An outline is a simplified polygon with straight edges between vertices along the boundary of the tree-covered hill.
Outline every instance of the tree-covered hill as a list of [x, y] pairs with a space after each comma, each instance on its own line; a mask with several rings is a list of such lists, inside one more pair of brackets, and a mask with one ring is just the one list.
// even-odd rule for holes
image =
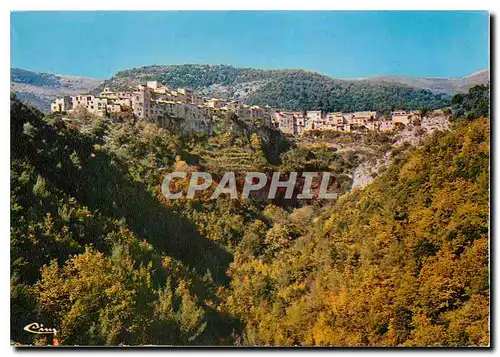
[[453, 118], [457, 118], [466, 117], [472, 119], [482, 116], [489, 116], [490, 112], [489, 101], [490, 103], [490, 89], [489, 85], [478, 85], [473, 87], [465, 94], [460, 93], [456, 94], [452, 97], [452, 114]]
[[395, 83], [381, 82], [380, 83], [367, 80], [346, 80], [336, 79], [316, 73], [300, 70], [266, 70], [247, 68], [239, 68], [223, 65], [216, 66], [187, 64], [167, 66], [149, 66], [121, 71], [103, 84], [118, 89], [128, 88], [148, 80], [156, 80], [174, 87], [187, 87], [197, 90], [207, 96], [240, 99], [250, 104], [261, 105], [269, 105], [273, 107], [292, 110], [306, 110], [321, 109], [327, 111], [350, 111], [374, 109], [383, 112], [387, 112], [393, 109], [406, 109], [437, 108], [446, 105], [449, 99], [447, 95], [434, 94], [428, 90], [424, 90]]
[[[199, 206], [195, 217], [188, 217], [181, 207], [169, 207], [162, 201], [160, 190], [162, 176], [184, 156], [182, 148], [192, 145], [179, 136], [147, 123], [121, 122], [84, 116], [67, 121], [58, 116], [47, 116], [13, 98], [11, 102], [11, 317], [11, 340], [27, 344], [34, 343], [34, 336], [23, 331], [23, 327], [34, 321], [58, 328], [60, 342], [65, 345], [211, 344], [228, 343], [234, 325], [230, 316], [218, 312], [219, 299], [216, 294], [217, 288], [228, 283], [226, 272], [232, 253], [222, 242], [238, 239], [242, 225], [250, 216], [251, 208], [243, 209], [233, 216], [229, 203], [203, 209]], [[204, 221], [216, 212], [226, 216], [227, 220], [202, 229]], [[208, 239], [208, 235], [217, 236], [219, 241]]]
[[489, 346], [489, 340], [489, 199], [489, 165], [490, 123], [486, 117], [469, 121], [459, 121], [450, 133], [437, 132], [427, 140], [421, 148], [407, 152], [365, 189], [352, 192], [317, 214], [307, 206], [289, 213], [267, 207], [266, 212], [272, 219], [273, 227], [267, 231], [259, 221], [253, 223], [240, 244], [230, 269], [231, 285], [226, 298], [228, 309], [244, 323], [244, 342], [253, 345], [397, 346]]

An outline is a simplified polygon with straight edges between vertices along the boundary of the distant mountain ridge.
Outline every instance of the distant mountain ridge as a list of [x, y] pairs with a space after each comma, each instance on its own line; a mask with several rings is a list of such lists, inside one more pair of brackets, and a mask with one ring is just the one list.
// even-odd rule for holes
[[416, 77], [398, 76], [377, 76], [366, 78], [366, 80], [374, 82], [398, 83], [411, 87], [429, 90], [434, 93], [444, 93], [452, 95], [460, 92], [463, 93], [467, 92], [470, 87], [480, 84], [488, 84], [490, 81], [490, 73], [489, 69], [486, 69], [462, 78], [450, 78], [428, 77], [424, 77], [420, 78]]
[[50, 110], [50, 103], [55, 99], [67, 95], [75, 95], [89, 92], [103, 82], [102, 80], [84, 77], [62, 75], [46, 73], [42, 73], [16, 68], [11, 68], [11, 88], [20, 100], [27, 102], [42, 110]]
[[449, 104], [449, 96], [458, 92], [465, 92], [471, 85], [489, 83], [489, 70], [485, 70], [460, 79], [436, 78], [416, 78], [401, 76], [380, 76], [358, 79], [337, 79], [313, 72], [301, 70], [268, 70], [248, 68], [238, 68], [226, 65], [208, 65], [186, 64], [182, 65], [154, 65], [120, 71], [106, 81], [95, 79], [34, 72], [15, 68], [11, 69], [11, 86], [20, 99], [30, 103], [43, 110], [49, 109], [51, 101], [64, 95], [72, 95], [90, 92], [96, 94], [106, 86], [116, 89], [127, 89], [149, 80], [157, 80], [172, 87], [189, 87], [205, 96], [240, 100], [253, 105], [270, 105], [277, 108], [295, 110], [318, 109], [329, 111], [348, 111], [374, 109], [383, 112], [398, 109], [438, 108]]

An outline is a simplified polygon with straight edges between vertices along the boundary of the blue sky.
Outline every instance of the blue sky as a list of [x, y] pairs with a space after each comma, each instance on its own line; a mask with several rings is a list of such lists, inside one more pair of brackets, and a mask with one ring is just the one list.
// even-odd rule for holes
[[354, 78], [378, 75], [394, 75], [452, 77], [461, 77], [489, 67], [489, 16], [487, 12], [403, 12], [399, 11], [379, 12], [306, 11], [240, 12], [223, 11], [195, 12], [165, 11], [161, 12], [15, 12], [11, 14], [11, 66], [38, 71], [103, 78], [108, 78], [119, 70], [154, 64], [180, 64], [184, 63], [227, 64], [239, 67], [249, 67], [269, 69], [298, 68], [315, 71], [335, 77]]

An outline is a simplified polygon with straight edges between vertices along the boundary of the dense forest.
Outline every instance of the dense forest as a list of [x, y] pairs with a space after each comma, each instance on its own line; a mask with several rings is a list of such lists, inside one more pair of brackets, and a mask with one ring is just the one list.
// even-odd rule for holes
[[[338, 152], [320, 144], [309, 148], [297, 147], [279, 134], [248, 127], [231, 114], [217, 125], [215, 137], [176, 134], [148, 123], [124, 117], [96, 118], [82, 111], [71, 116], [46, 115], [11, 96], [11, 341], [24, 344], [48, 342], [22, 331], [26, 324], [36, 321], [58, 329], [62, 345], [263, 345], [344, 346], [484, 346], [489, 344], [489, 277], [488, 256], [490, 120], [485, 116], [456, 115], [451, 131], [433, 133], [422, 146], [393, 152], [393, 162], [366, 189], [349, 192], [350, 176], [365, 154], [358, 152]], [[341, 196], [338, 201], [285, 204], [281, 201], [211, 199], [203, 193], [190, 200], [169, 201], [161, 195], [160, 186], [165, 173], [175, 170], [193, 171], [201, 169], [216, 173], [231, 169], [238, 171], [332, 171], [335, 175], [335, 185]], [[484, 109], [483, 98], [475, 89], [461, 99], [453, 99], [455, 105]], [[368, 142], [390, 150], [390, 136], [364, 138]]]
[[452, 97], [452, 116], [459, 119], [465, 117], [472, 120], [482, 116], [489, 116], [490, 106], [489, 108], [490, 96], [490, 90], [489, 85], [478, 85], [473, 87], [466, 94], [458, 93]]
[[382, 112], [388, 112], [395, 109], [405, 109], [438, 108], [448, 104], [449, 99], [447, 95], [434, 94], [430, 91], [410, 87], [395, 83], [381, 82], [366, 80], [344, 80], [336, 79], [313, 72], [298, 70], [265, 70], [246, 68], [238, 68], [222, 65], [215, 66], [186, 64], [170, 66], [149, 66], [121, 71], [102, 85], [118, 89], [127, 88], [148, 80], [156, 80], [173, 87], [190, 87], [208, 96], [240, 99], [252, 105], [269, 105], [278, 109], [297, 110], [316, 109], [330, 112], [339, 111], [376, 110]]
[[[345, 195], [334, 206], [325, 208], [316, 216], [306, 207], [289, 214], [275, 215], [273, 229], [261, 230], [258, 223], [244, 238], [230, 268], [231, 284], [227, 299], [228, 310], [245, 322], [245, 339], [248, 344], [279, 345], [389, 346], [449, 346], [488, 345], [489, 297], [488, 255], [489, 121], [485, 118], [457, 126], [453, 132], [435, 134], [419, 149], [407, 154], [364, 190]], [[297, 222], [311, 221], [307, 229]], [[263, 249], [262, 242], [274, 242]]]

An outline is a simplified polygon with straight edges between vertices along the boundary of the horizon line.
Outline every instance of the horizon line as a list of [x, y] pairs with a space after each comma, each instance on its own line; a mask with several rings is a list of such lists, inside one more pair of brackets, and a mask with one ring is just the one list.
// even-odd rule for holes
[[175, 64], [153, 64], [143, 65], [117, 70], [110, 77], [102, 78], [94, 77], [78, 74], [66, 74], [18, 67], [11, 66], [10, 69], [16, 69], [28, 71], [36, 73], [49, 74], [59, 76], [83, 78], [98, 80], [105, 80], [110, 79], [119, 72], [128, 70], [139, 69], [148, 67], [163, 66], [167, 67], [170, 66], [184, 66], [182, 65], [219, 67], [224, 66], [239, 69], [250, 69], [266, 71], [304, 71], [339, 80], [363, 80], [380, 77], [403, 77], [417, 79], [462, 79], [490, 70], [489, 67], [481, 69], [460, 77], [423, 76], [416, 76], [401, 74], [375, 74], [363, 77], [337, 77], [325, 74], [315, 70], [300, 68], [263, 68], [243, 66], [235, 66], [235, 65], [219, 63], [220, 64], [198, 63], [179, 63]]

